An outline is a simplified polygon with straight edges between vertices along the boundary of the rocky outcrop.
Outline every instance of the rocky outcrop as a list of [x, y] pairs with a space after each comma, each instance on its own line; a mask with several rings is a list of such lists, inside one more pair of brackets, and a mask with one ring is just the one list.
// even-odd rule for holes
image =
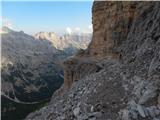
[[102, 68], [97, 72], [92, 71], [92, 72], [78, 79], [78, 81], [71, 83], [74, 77], [68, 77], [65, 82], [71, 80], [70, 85], [66, 85], [70, 89], [64, 92], [62, 96], [54, 95], [50, 105], [45, 107], [39, 111], [29, 115], [26, 119], [37, 120], [46, 120], [50, 119], [59, 120], [160, 120], [160, 109], [159, 105], [160, 97], [160, 72], [159, 68], [160, 64], [160, 21], [160, 2], [118, 2], [106, 1], [108, 2], [95, 1], [93, 5], [93, 38], [91, 43], [86, 51], [80, 51], [75, 57], [64, 62], [66, 67], [70, 70], [74, 70], [71, 76], [79, 70], [81, 76], [84, 70], [88, 70], [88, 66], [81, 69], [76, 69], [79, 63], [83, 64], [82, 60], [84, 59], [98, 62], [94, 63]]
[[102, 69], [101, 65], [99, 65], [97, 61], [90, 58], [85, 58], [81, 57], [83, 58], [77, 57], [74, 57], [70, 58], [68, 60], [64, 61], [64, 88], [66, 89], [70, 88], [73, 82], [80, 79], [89, 74], [98, 72]]

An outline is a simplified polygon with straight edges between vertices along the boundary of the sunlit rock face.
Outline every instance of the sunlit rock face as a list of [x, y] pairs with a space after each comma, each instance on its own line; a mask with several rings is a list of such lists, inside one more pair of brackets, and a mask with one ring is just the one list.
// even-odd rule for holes
[[139, 6], [143, 3], [137, 2], [113, 2], [104, 1], [100, 2], [94, 2], [93, 9], [92, 7], [92, 11], [93, 19], [92, 17], [93, 25], [93, 38], [88, 50], [90, 56], [102, 58], [107, 57], [118, 59], [120, 56], [118, 48], [126, 38], [131, 26], [134, 19], [137, 15], [137, 13], [139, 9]]

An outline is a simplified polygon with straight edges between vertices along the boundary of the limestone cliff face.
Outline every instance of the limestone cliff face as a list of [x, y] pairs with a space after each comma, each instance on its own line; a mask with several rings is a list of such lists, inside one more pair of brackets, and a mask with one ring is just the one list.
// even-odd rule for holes
[[94, 72], [101, 66], [93, 64], [93, 60], [94, 59], [111, 58], [115, 59], [119, 59], [121, 56], [119, 47], [126, 38], [131, 26], [134, 19], [137, 16], [139, 9], [146, 3], [142, 2], [125, 2], [107, 1], [103, 1], [99, 2], [95, 1], [93, 4], [92, 11], [93, 34], [93, 37], [91, 42], [87, 50], [82, 50], [77, 53], [76, 57], [69, 59], [64, 62], [64, 84], [65, 88], [69, 88], [73, 82], [77, 79], [83, 78], [81, 77], [86, 75], [84, 71], [86, 71], [80, 68], [84, 65], [82, 58], [88, 59], [92, 59], [90, 63], [91, 65], [86, 66], [85, 68], [89, 69], [93, 68], [94, 69], [89, 72], [92, 73]]
[[120, 51], [117, 48], [126, 38], [133, 20], [137, 16], [138, 8], [141, 4], [142, 3], [132, 2], [112, 2], [105, 1], [101, 2], [94, 2], [92, 10], [93, 19], [92, 17], [93, 27], [93, 38], [91, 43], [88, 49], [88, 53], [90, 56], [102, 58], [107, 57], [109, 57], [117, 59], [120, 57], [119, 54]]

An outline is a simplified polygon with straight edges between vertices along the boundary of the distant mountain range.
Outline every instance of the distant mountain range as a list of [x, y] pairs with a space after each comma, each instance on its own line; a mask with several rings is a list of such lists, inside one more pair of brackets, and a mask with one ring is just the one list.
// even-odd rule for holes
[[[15, 103], [24, 104], [33, 104], [46, 99], [50, 98], [53, 92], [61, 86], [63, 82], [63, 73], [61, 63], [62, 59], [63, 60], [69, 56], [73, 55], [78, 49], [85, 49], [89, 43], [91, 39], [91, 34], [86, 34], [78, 35], [74, 34], [59, 36], [52, 32], [38, 32], [35, 36], [31, 36], [27, 34], [22, 31], [18, 32], [12, 30], [4, 26], [1, 30], [1, 36], [2, 52], [1, 63], [2, 89], [1, 87], [2, 95], [2, 99], [7, 99]], [[9, 102], [4, 104], [2, 101], [3, 106], [2, 109], [2, 116], [9, 111], [13, 112], [16, 109], [16, 106], [8, 106]], [[15, 109], [10, 109], [14, 107]]]
[[78, 49], [86, 49], [88, 45], [91, 40], [92, 36], [92, 34], [86, 33], [77, 34], [75, 33], [71, 34], [67, 34], [60, 36], [57, 35], [53, 32], [40, 32], [34, 35], [35, 39], [41, 40], [45, 41], [43, 40], [48, 40], [56, 49], [63, 50], [70, 52], [72, 52], [72, 53], [76, 51]]

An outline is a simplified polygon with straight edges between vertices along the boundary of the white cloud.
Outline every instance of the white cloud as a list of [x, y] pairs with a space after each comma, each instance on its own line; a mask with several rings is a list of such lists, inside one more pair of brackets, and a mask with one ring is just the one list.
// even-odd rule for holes
[[75, 30], [75, 31], [79, 32], [77, 31], [80, 31], [80, 28], [78, 27], [76, 27]]
[[83, 33], [88, 33], [86, 34], [91, 33], [93, 32], [93, 30], [92, 25], [90, 25], [86, 26], [83, 30], [80, 31]]
[[85, 34], [92, 33], [93, 32], [92, 25], [88, 25], [90, 26], [87, 26], [83, 28], [77, 27], [73, 28], [69, 27], [66, 28], [66, 32], [69, 34], [73, 34], [71, 33], [75, 34], [73, 33], [78, 34], [83, 34], [87, 33]]
[[5, 17], [0, 18], [2, 19], [2, 26], [9, 27], [7, 28], [13, 29], [13, 25], [10, 19], [9, 19]]
[[88, 29], [91, 29], [92, 31], [92, 25], [90, 25], [89, 24]]
[[69, 27], [67, 27], [66, 30], [68, 34], [71, 34], [72, 32], [71, 28]]

